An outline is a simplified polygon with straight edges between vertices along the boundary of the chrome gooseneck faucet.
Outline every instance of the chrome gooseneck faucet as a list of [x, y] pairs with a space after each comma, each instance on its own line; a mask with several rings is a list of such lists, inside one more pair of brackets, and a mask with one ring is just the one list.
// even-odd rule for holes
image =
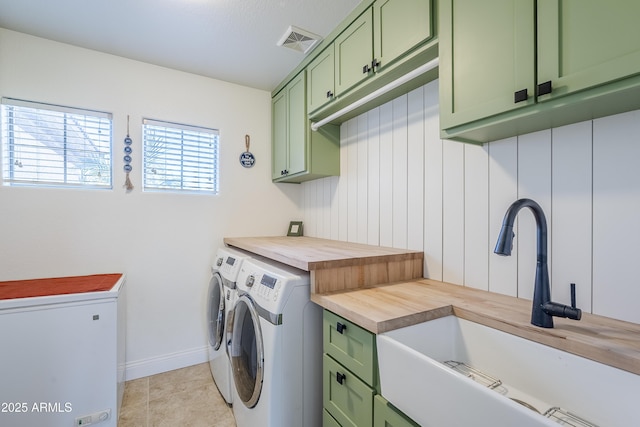
[[553, 316], [580, 320], [582, 311], [575, 306], [575, 287], [573, 283], [571, 290], [572, 305], [568, 306], [551, 301], [550, 289], [547, 262], [547, 227], [546, 218], [540, 205], [533, 200], [524, 198], [517, 200], [508, 209], [505, 215], [494, 253], [503, 256], [511, 256], [514, 236], [513, 227], [518, 212], [525, 207], [530, 208], [536, 220], [537, 234], [537, 262], [531, 320], [532, 325], [548, 328], [553, 328]]

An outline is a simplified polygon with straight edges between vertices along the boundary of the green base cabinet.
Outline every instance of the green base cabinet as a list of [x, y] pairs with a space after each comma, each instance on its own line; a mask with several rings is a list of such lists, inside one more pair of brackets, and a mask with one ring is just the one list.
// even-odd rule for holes
[[323, 427], [341, 427], [340, 425], [332, 416], [326, 409], [323, 409], [323, 418], [322, 423]]
[[323, 427], [371, 427], [375, 426], [400, 427], [417, 426], [413, 422], [379, 395], [379, 375], [375, 342], [375, 335], [353, 323], [325, 309], [323, 316], [323, 345], [324, 349], [323, 362]]
[[382, 396], [378, 395], [374, 397], [374, 427], [419, 427], [419, 425], [409, 418], [387, 401]]
[[335, 126], [327, 126], [317, 132], [311, 131], [306, 108], [306, 74], [303, 70], [277, 94], [272, 99], [272, 181], [277, 182], [290, 182], [297, 183], [322, 177], [339, 175], [339, 129]]
[[440, 5], [440, 103], [441, 137], [460, 141], [480, 143], [640, 108], [640, 99], [636, 96], [640, 91], [640, 28], [636, 21], [640, 13], [640, 2], [629, 0], [616, 0], [609, 2], [593, 0], [490, 0], [479, 2], [472, 0], [441, 0]]

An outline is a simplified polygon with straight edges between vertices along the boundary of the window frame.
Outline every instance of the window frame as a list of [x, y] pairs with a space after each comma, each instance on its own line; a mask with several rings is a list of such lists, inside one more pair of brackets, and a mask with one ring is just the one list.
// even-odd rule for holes
[[[0, 101], [0, 167], [2, 171], [0, 177], [3, 186], [48, 188], [46, 187], [100, 190], [112, 190], [114, 174], [113, 143], [113, 115], [108, 112], [12, 98], [2, 97]], [[108, 178], [103, 181], [74, 181], [74, 171], [82, 176], [83, 167], [73, 164], [72, 155], [78, 155], [78, 159], [85, 161], [93, 156], [97, 157], [98, 174], [101, 179], [104, 171], [108, 171]], [[32, 159], [36, 165], [31, 172], [32, 176], [28, 178], [16, 178], [16, 166], [22, 167], [22, 163], [15, 156], [20, 148], [24, 149], [23, 156], [32, 149]], [[44, 122], [43, 126], [32, 126], [35, 136], [28, 131], [26, 122], [17, 125], [15, 116], [22, 109], [31, 109], [36, 119]], [[77, 149], [69, 147], [78, 136], [71, 133], [81, 134], [83, 140], [94, 143], [95, 150], [85, 148]], [[40, 170], [40, 163], [50, 163], [55, 168], [61, 168], [48, 173], [44, 169]], [[46, 119], [62, 119], [62, 130], [55, 129], [55, 122]], [[41, 135], [48, 135], [52, 140], [47, 142]], [[62, 146], [56, 148], [53, 141], [60, 138], [57, 142]], [[20, 132], [13, 127], [22, 125]], [[57, 174], [63, 179], [53, 179]], [[98, 125], [98, 132], [91, 125]], [[35, 141], [29, 144], [29, 137]], [[16, 137], [16, 131], [22, 134]]]
[[[220, 170], [220, 133], [219, 129], [147, 118], [142, 118], [142, 186], [144, 192], [169, 192], [179, 194], [192, 194], [215, 195], [219, 194]], [[152, 133], [151, 130], [168, 133], [175, 133], [180, 132], [182, 136], [172, 141], [166, 149], [165, 158], [165, 165], [169, 164], [166, 158], [170, 157], [167, 153], [180, 147], [180, 166], [172, 164], [174, 173], [179, 172], [180, 179], [178, 180], [179, 186], [164, 184], [153, 185], [151, 182], [149, 153], [151, 150], [149, 146], [148, 136]], [[185, 141], [194, 142], [196, 135], [208, 135], [212, 138], [209, 142], [212, 146], [210, 153], [204, 152], [201, 160], [200, 151], [185, 150]], [[203, 186], [200, 180], [205, 179], [209, 168], [211, 172], [211, 187]], [[166, 168], [160, 175], [166, 178], [176, 177]], [[200, 169], [200, 165], [205, 165], [208, 160], [212, 162], [211, 166]], [[192, 160], [185, 164], [185, 158]], [[194, 182], [189, 182], [187, 178], [192, 178]], [[200, 145], [190, 147], [199, 149]], [[194, 154], [192, 157], [186, 153]]]

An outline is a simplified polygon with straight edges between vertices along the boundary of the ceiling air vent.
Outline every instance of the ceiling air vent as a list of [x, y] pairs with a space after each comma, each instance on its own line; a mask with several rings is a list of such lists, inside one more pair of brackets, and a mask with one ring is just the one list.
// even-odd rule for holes
[[282, 46], [304, 53], [309, 52], [313, 47], [321, 41], [322, 37], [294, 26], [289, 26], [289, 27], [278, 43], [278, 46]]

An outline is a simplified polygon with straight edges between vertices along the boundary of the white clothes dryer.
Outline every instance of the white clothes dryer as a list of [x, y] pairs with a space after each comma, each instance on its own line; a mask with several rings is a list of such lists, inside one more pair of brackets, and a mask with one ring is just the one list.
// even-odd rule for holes
[[238, 297], [233, 313], [229, 354], [231, 361], [234, 384], [234, 402], [233, 409], [237, 427], [320, 427], [322, 422], [322, 309], [310, 301], [309, 273], [281, 264], [263, 262], [252, 258], [243, 262], [237, 281]]
[[230, 319], [230, 313], [237, 298], [236, 281], [242, 263], [249, 258], [248, 254], [226, 247], [222, 247], [217, 250], [216, 260], [212, 268], [212, 276], [210, 280], [208, 291], [206, 320], [208, 325], [209, 361], [211, 371], [214, 381], [222, 396], [228, 404], [232, 404], [233, 396], [233, 381], [231, 377], [231, 366], [227, 351], [228, 330]]

